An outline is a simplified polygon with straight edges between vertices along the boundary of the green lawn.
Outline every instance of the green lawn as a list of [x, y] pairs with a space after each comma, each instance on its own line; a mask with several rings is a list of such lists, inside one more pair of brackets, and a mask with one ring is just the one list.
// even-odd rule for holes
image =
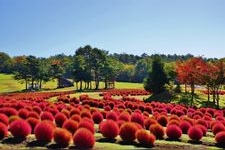
[[[23, 83], [18, 82], [18, 81], [13, 79], [13, 75], [1, 74], [0, 75], [0, 93], [13, 92], [17, 91], [21, 91], [21, 90], [25, 89], [25, 84]], [[50, 81], [46, 83], [43, 83], [42, 87], [44, 90], [59, 91], [64, 91], [75, 90], [75, 87], [70, 87], [66, 88], [56, 89], [57, 85], [57, 81], [55, 79], [54, 81]], [[115, 85], [116, 88], [119, 89], [138, 89], [143, 88], [143, 84], [141, 83], [136, 83], [120, 82], [116, 82]], [[102, 89], [104, 88], [104, 83], [102, 82], [100, 82], [99, 88]], [[94, 87], [94, 82], [92, 82], [92, 87]]]

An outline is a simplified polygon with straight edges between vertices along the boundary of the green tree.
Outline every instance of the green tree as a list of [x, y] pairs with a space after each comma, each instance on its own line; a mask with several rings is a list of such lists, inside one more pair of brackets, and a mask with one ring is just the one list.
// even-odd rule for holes
[[154, 59], [152, 63], [152, 69], [149, 74], [147, 78], [145, 79], [144, 86], [145, 90], [149, 91], [150, 92], [154, 94], [152, 95], [155, 95], [165, 91], [165, 87], [164, 87], [167, 82], [168, 84], [168, 80], [166, 75], [164, 71], [164, 66], [161, 61], [159, 57], [158, 57], [154, 58]]
[[9, 55], [3, 52], [0, 52], [0, 73], [12, 73], [12, 61]]

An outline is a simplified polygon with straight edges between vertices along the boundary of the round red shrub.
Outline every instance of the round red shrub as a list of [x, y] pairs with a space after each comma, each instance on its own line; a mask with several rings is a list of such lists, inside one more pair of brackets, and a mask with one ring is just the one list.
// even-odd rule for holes
[[71, 138], [72, 140], [72, 135], [68, 130], [60, 128], [57, 128], [54, 132], [54, 141], [59, 145], [62, 147], [66, 147], [69, 145]]
[[178, 120], [172, 119], [174, 120], [170, 120], [167, 124], [167, 126], [171, 125], [175, 125], [179, 126], [179, 124], [180, 124]]
[[8, 136], [8, 129], [6, 125], [4, 123], [0, 122], [0, 140], [1, 140]]
[[18, 115], [12, 115], [14, 116], [10, 116], [9, 119], [9, 124], [10, 124], [15, 121], [21, 119]]
[[155, 124], [151, 125], [149, 129], [152, 134], [155, 134], [153, 135], [157, 138], [155, 139], [163, 139], [163, 137], [165, 133], [164, 129], [163, 128], [160, 124], [156, 123], [158, 124]]
[[197, 141], [201, 140], [202, 136], [203, 138], [203, 133], [201, 129], [201, 128], [194, 126], [190, 127], [190, 129], [188, 130], [188, 134], [189, 138], [195, 141]]
[[78, 128], [85, 128], [89, 130], [89, 132], [90, 130], [93, 135], [95, 133], [94, 124], [93, 126], [90, 122], [83, 120], [81, 120], [78, 125]]
[[223, 124], [221, 123], [217, 123], [219, 124], [215, 124], [212, 129], [213, 134], [215, 135], [220, 132], [225, 131], [225, 128]]
[[122, 112], [119, 116], [119, 120], [121, 120], [128, 121], [128, 123], [131, 119], [130, 114], [127, 112]]
[[40, 116], [42, 121], [45, 120], [55, 121], [54, 120], [54, 116], [52, 115], [53, 114], [47, 111], [45, 111], [40, 115], [42, 116]]
[[102, 113], [98, 111], [96, 111], [92, 113], [92, 118], [95, 124], [100, 124], [98, 123], [102, 122], [103, 118], [104, 120]]
[[39, 122], [39, 120], [33, 117], [30, 117], [25, 120], [29, 123], [30, 127], [31, 125], [32, 132], [30, 133], [33, 133], [36, 126]]
[[207, 132], [207, 128], [204, 126], [200, 124], [199, 124], [195, 125], [195, 126], [201, 129], [203, 133], [203, 136], [205, 136]]
[[167, 116], [161, 115], [157, 118], [157, 122], [161, 125], [165, 127], [166, 127], [167, 123], [168, 123], [168, 119]]
[[216, 134], [215, 139], [215, 141], [219, 144], [224, 147], [225, 143], [225, 131], [221, 131], [223, 132], [218, 132], [220, 133]]
[[91, 148], [94, 146], [95, 142], [95, 138], [91, 131], [87, 130], [89, 129], [83, 128], [79, 128], [81, 129], [78, 129], [75, 133], [73, 137], [73, 141], [74, 143], [77, 147], [86, 149]]
[[0, 122], [6, 124], [4, 125], [8, 125], [9, 121], [8, 115], [7, 117], [5, 114], [0, 113]]
[[39, 120], [40, 118], [39, 114], [37, 112], [33, 111], [31, 111], [30, 113], [29, 111], [28, 118], [31, 117], [33, 117]]
[[23, 119], [26, 119], [28, 117], [29, 113], [30, 112], [26, 109], [20, 109], [18, 112], [18, 116]]
[[135, 123], [129, 122], [127, 122], [121, 125], [119, 134], [122, 139], [123, 140], [127, 142], [131, 142], [135, 140], [136, 138], [135, 133], [136, 135], [136, 132], [138, 129], [137, 125]]
[[70, 116], [73, 116], [75, 114], [80, 115], [80, 109], [76, 108], [74, 108], [70, 110]]
[[51, 141], [53, 138], [55, 127], [52, 123], [52, 122], [46, 120], [44, 121], [43, 121], [37, 124], [34, 130], [34, 133], [37, 140], [45, 143], [51, 142]]
[[191, 126], [191, 124], [190, 123], [186, 121], [182, 121], [179, 126], [181, 129], [183, 134], [187, 134], [189, 129]]
[[80, 122], [81, 118], [80, 115], [76, 114], [73, 115], [69, 118], [75, 121]]
[[67, 120], [67, 116], [63, 113], [62, 112], [58, 112], [55, 116], [55, 122], [58, 127], [62, 127], [63, 123]]
[[92, 116], [89, 110], [85, 110], [81, 111], [81, 115], [80, 113], [81, 118], [85, 118], [84, 117], [88, 118], [92, 118]]
[[196, 124], [198, 124], [202, 125], [206, 128], [208, 128], [208, 124], [204, 119], [200, 119], [196, 121]]
[[106, 119], [110, 119], [116, 121], [118, 120], [118, 116], [116, 112], [112, 111], [108, 113], [107, 112]]
[[152, 124], [156, 124], [158, 122], [154, 119], [152, 118], [148, 118], [144, 120], [144, 125], [145, 129], [147, 129], [148, 130]]
[[31, 128], [28, 122], [24, 120], [20, 119], [18, 120], [16, 120], [11, 123], [9, 127], [9, 129], [11, 133], [15, 138], [19, 138], [23, 139], [27, 137], [31, 132]]
[[144, 116], [142, 114], [138, 113], [132, 113], [131, 116], [131, 122], [135, 122], [139, 124], [143, 127], [144, 127]]
[[117, 123], [115, 121], [111, 120], [107, 120], [101, 123], [100, 131], [104, 137], [110, 139], [114, 139], [119, 133], [119, 127]]
[[166, 134], [169, 139], [173, 140], [177, 140], [181, 137], [182, 133], [182, 130], [178, 127], [180, 126], [174, 125], [173, 124], [168, 126], [167, 126], [166, 130]]
[[138, 129], [140, 130], [137, 130], [136, 135], [136, 137], [139, 143], [144, 147], [150, 147], [154, 146], [155, 138], [156, 137], [152, 134], [149, 134], [146, 130], [142, 129]]
[[33, 109], [33, 111], [37, 112], [39, 115], [42, 111], [42, 109], [38, 106], [34, 106]]
[[71, 119], [70, 119], [66, 121], [65, 121], [62, 127], [63, 128], [67, 129], [70, 133], [71, 131], [71, 135], [72, 133], [73, 135], [78, 128], [78, 122]]

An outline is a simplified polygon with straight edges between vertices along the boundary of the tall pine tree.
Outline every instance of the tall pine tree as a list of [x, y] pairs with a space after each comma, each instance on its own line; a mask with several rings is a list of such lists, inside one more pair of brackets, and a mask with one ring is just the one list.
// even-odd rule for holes
[[145, 90], [146, 90], [152, 93], [153, 95], [158, 94], [165, 91], [165, 89], [164, 85], [169, 82], [168, 81], [167, 77], [164, 71], [164, 66], [159, 57], [155, 57], [152, 63], [152, 68], [148, 76], [145, 80], [144, 85]]

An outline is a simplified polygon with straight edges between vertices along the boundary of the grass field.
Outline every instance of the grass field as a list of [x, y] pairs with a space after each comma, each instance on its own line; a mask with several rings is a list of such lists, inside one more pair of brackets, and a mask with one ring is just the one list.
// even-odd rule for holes
[[[1, 74], [0, 75], [0, 93], [13, 92], [17, 91], [21, 91], [21, 90], [25, 89], [25, 85], [24, 83], [20, 83], [16, 80], [14, 80], [13, 75]], [[116, 82], [115, 85], [116, 88], [119, 89], [138, 89], [143, 88], [143, 84], [139, 83], [135, 83], [121, 82]], [[75, 87], [71, 87], [59, 89], [56, 89], [57, 85], [57, 83], [55, 79], [54, 81], [50, 81], [42, 85], [42, 88], [46, 90], [59, 91], [64, 91], [75, 90]], [[100, 82], [100, 84], [99, 88], [102, 89], [104, 88], [104, 83], [102, 82]], [[92, 86], [94, 87], [94, 82], [91, 83], [93, 84]]]

